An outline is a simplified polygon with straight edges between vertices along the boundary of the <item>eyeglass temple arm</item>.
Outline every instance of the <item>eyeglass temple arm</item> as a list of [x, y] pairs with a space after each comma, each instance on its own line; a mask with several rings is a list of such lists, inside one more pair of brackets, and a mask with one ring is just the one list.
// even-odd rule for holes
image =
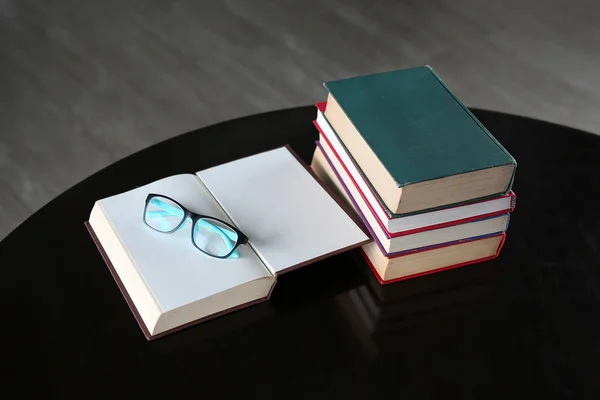
[[[232, 242], [237, 242], [237, 233], [226, 229], [223, 229], [210, 223], [206, 220], [200, 219], [198, 222], [205, 228], [212, 231], [222, 237], [223, 241], [227, 244], [229, 251], [233, 248]], [[162, 208], [162, 210], [157, 210], [149, 211], [153, 217], [174, 215], [178, 217], [184, 217], [184, 212], [180, 208], [171, 205], [158, 199], [154, 198], [151, 199], [151, 203], [156, 206]], [[237, 255], [237, 251], [233, 253]]]

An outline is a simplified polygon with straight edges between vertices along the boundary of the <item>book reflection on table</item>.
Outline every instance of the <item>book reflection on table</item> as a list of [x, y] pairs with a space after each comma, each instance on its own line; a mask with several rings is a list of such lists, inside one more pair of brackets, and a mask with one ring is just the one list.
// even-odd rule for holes
[[453, 340], [464, 331], [465, 325], [476, 312], [481, 301], [490, 291], [490, 278], [493, 266], [491, 262], [429, 275], [384, 286], [380, 285], [364, 261], [357, 252], [355, 256], [359, 269], [364, 270], [364, 283], [337, 296], [336, 303], [369, 358], [373, 358], [425, 349], [440, 345], [446, 340]]
[[227, 342], [230, 348], [239, 348], [241, 352], [247, 345], [247, 340], [261, 340], [260, 336], [264, 336], [264, 326], [269, 324], [276, 316], [276, 312], [270, 302], [264, 302], [239, 311], [224, 315], [214, 319], [208, 323], [195, 326], [168, 336], [152, 343], [154, 349], [159, 353], [171, 355], [192, 351], [200, 353], [210, 352], [214, 345], [214, 341]]

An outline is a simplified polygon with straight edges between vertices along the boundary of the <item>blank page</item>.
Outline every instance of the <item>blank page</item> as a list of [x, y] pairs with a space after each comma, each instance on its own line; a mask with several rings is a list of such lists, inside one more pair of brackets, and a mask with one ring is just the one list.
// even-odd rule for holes
[[187, 208], [198, 213], [209, 215], [228, 221], [227, 217], [195, 174], [184, 174], [165, 178], [121, 194], [103, 199], [99, 202], [106, 216], [125, 247], [162, 311], [166, 312], [254, 280], [272, 275], [249, 246], [239, 246], [240, 257], [224, 260], [211, 257], [198, 250], [191, 241], [191, 223], [189, 222], [180, 230], [170, 235], [153, 230], [143, 222], [144, 203], [147, 195], [151, 192], [168, 196], [178, 201]]
[[261, 153], [198, 172], [199, 176], [239, 229], [249, 237], [249, 242], [265, 263], [275, 274], [315, 259], [354, 247], [369, 240], [368, 237], [321, 185], [285, 146], [277, 149]]

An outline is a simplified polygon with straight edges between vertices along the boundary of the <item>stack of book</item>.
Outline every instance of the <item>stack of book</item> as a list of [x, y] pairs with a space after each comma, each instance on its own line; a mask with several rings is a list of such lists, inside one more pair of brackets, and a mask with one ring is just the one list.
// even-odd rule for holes
[[311, 166], [316, 175], [341, 196], [363, 221], [373, 240], [361, 247], [362, 253], [379, 281], [383, 284], [496, 258], [504, 243], [509, 217], [515, 206], [515, 195], [512, 188], [517, 163], [511, 155], [457, 97], [428, 65], [400, 70], [383, 72], [326, 82], [327, 101], [317, 104], [317, 116], [314, 123], [320, 133]]

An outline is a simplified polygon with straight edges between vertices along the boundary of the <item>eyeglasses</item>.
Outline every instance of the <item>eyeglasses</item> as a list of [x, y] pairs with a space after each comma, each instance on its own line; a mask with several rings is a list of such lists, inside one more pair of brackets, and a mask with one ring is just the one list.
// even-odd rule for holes
[[164, 233], [174, 233], [183, 227], [188, 220], [192, 222], [191, 239], [193, 244], [204, 253], [210, 256], [218, 258], [238, 258], [239, 254], [236, 250], [239, 245], [248, 243], [248, 238], [236, 228], [221, 220], [208, 216], [197, 214], [187, 209], [175, 200], [163, 195], [150, 193], [146, 198], [143, 218], [146, 225], [155, 230]]

